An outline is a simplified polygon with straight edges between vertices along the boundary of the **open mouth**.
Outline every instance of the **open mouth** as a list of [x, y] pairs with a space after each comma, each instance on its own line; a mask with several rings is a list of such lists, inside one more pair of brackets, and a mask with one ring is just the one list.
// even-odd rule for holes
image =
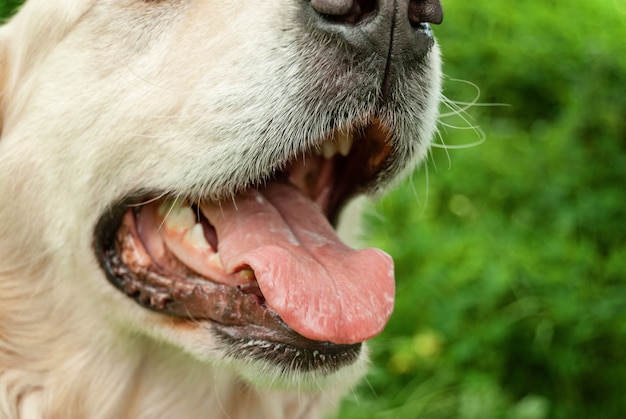
[[271, 178], [228, 199], [220, 201], [199, 200], [159, 191], [127, 198], [97, 224], [95, 244], [96, 253], [108, 278], [115, 286], [142, 306], [164, 314], [199, 321], [208, 320], [225, 341], [240, 348], [240, 357], [255, 356], [262, 342], [271, 344], [275, 352], [293, 352], [294, 359], [305, 353], [311, 356], [299, 369], [317, 368], [317, 364], [345, 365], [354, 361], [359, 353], [361, 343], [382, 331], [393, 309], [394, 292], [393, 265], [390, 257], [378, 249], [353, 250], [342, 243], [332, 227], [341, 209], [352, 196], [366, 189], [386, 167], [392, 150], [387, 129], [377, 120], [364, 126], [334, 131], [313, 150], [294, 157], [282, 170]]

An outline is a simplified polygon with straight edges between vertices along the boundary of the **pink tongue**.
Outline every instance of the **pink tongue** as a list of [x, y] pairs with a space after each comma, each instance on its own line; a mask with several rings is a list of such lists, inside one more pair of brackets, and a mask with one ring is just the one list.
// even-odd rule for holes
[[217, 230], [220, 257], [227, 271], [231, 273], [249, 266], [254, 272], [268, 306], [277, 312], [292, 329], [309, 339], [344, 344], [358, 343], [375, 336], [383, 329], [393, 310], [395, 288], [392, 261], [389, 255], [377, 249], [353, 250], [342, 243], [317, 205], [289, 184], [273, 183], [261, 191], [253, 190], [231, 202], [226, 201], [218, 205], [204, 205], [202, 211]]

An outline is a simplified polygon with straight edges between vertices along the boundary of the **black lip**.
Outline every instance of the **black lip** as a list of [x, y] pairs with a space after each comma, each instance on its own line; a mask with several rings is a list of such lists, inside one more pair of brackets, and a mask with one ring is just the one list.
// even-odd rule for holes
[[238, 359], [269, 362], [286, 370], [294, 370], [302, 372], [308, 372], [313, 371], [324, 374], [330, 374], [345, 366], [352, 364], [358, 360], [363, 344], [341, 345], [324, 342], [316, 342], [312, 345], [300, 341], [287, 343], [279, 341], [258, 340], [254, 337], [257, 333], [254, 326], [238, 327], [230, 327], [214, 323], [213, 327], [221, 341], [229, 347], [228, 355]]

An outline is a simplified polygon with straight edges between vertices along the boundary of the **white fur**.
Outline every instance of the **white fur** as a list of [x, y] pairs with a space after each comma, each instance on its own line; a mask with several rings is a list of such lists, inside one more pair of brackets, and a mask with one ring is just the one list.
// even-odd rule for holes
[[[230, 361], [205, 326], [174, 319], [141, 308], [106, 282], [92, 251], [94, 224], [111, 204], [134, 190], [159, 190], [220, 199], [247, 185], [250, 180], [265, 178], [297, 151], [314, 145], [306, 142], [324, 135], [324, 123], [304, 125], [297, 100], [308, 82], [300, 75], [309, 70], [293, 45], [302, 35], [294, 19], [297, 1], [273, 0], [253, 3], [191, 0], [30, 0], [8, 24], [0, 28], [0, 115], [2, 126], [0, 141], [0, 418], [298, 418], [319, 418], [333, 408], [364, 371], [366, 358], [330, 377], [297, 374], [284, 377], [269, 366]], [[422, 158], [434, 127], [438, 94], [438, 58], [436, 47], [430, 57], [433, 85], [426, 97], [427, 109], [418, 115], [415, 130], [422, 132], [413, 160]], [[289, 139], [268, 144], [260, 129], [266, 129], [270, 137]], [[348, 118], [362, 117], [351, 110], [347, 103]], [[318, 119], [330, 118], [321, 111]]]

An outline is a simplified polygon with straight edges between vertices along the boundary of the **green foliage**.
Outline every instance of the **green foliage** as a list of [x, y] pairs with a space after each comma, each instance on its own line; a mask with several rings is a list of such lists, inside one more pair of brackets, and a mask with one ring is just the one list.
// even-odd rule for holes
[[[442, 116], [440, 143], [452, 146], [475, 143], [481, 135], [468, 127], [476, 125], [486, 134], [486, 143], [463, 150], [434, 148], [429, 162], [407, 182], [375, 206], [370, 213], [369, 241], [395, 255], [398, 286], [396, 311], [385, 332], [371, 343], [374, 364], [367, 380], [341, 408], [340, 418], [458, 418], [467, 419], [620, 418], [626, 410], [626, 231], [623, 208], [626, 203], [626, 55], [624, 51], [626, 8], [620, 0], [529, 0], [513, 3], [503, 0], [443, 0], [447, 19], [436, 31], [444, 53], [446, 74], [445, 93], [450, 100], [472, 102], [477, 94], [474, 86], [456, 79], [469, 80], [480, 89], [480, 104], [459, 115]], [[0, 1], [0, 11], [6, 15], [19, 1]]]
[[484, 144], [463, 150], [435, 148], [427, 165], [402, 187], [376, 205], [370, 216], [370, 241], [395, 255], [398, 284], [396, 312], [384, 333], [372, 343], [374, 368], [368, 379], [343, 406], [339, 418], [505, 418], [518, 419], [565, 418], [621, 418], [626, 407], [626, 230], [623, 207], [626, 203], [626, 55], [624, 49], [626, 8], [618, 1], [550, 1], [528, 0], [524, 2], [447, 0], [445, 24], [435, 29], [444, 53], [446, 78], [445, 92], [448, 99], [469, 102], [476, 98], [476, 87], [456, 79], [472, 81], [480, 90], [480, 104], [459, 116], [442, 116], [440, 142], [452, 147], [477, 142], [481, 134], [466, 128], [477, 124], [486, 135]]
[[[10, 16], [23, 2], [22, 0], [0, 0], [0, 18]], [[0, 22], [2, 21], [1, 19]]]

